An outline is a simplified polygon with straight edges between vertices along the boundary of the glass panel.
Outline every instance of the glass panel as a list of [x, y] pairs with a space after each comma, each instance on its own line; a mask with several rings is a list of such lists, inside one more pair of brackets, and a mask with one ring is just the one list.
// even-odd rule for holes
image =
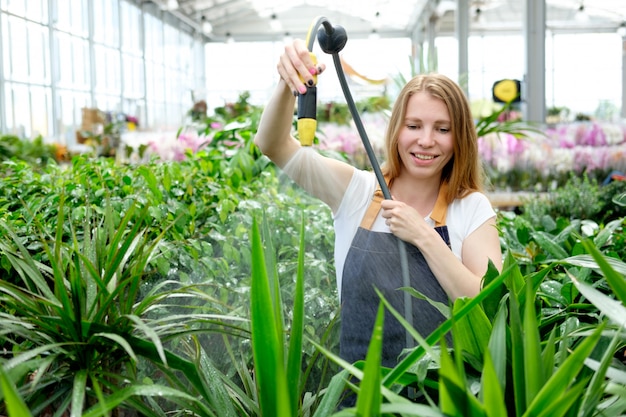
[[123, 75], [123, 97], [141, 98], [144, 94], [144, 80], [143, 61], [141, 58], [127, 55], [122, 55], [123, 64], [122, 69]]
[[145, 55], [147, 60], [153, 61], [159, 63], [163, 63], [163, 25], [157, 18], [149, 14], [145, 14]]
[[50, 71], [50, 59], [49, 36], [48, 27], [33, 23], [28, 23], [27, 29], [28, 33], [29, 72], [31, 82], [38, 83], [43, 83], [50, 84], [51, 80]]
[[[195, 91], [206, 91], [206, 77], [204, 48], [204, 44], [198, 40], [194, 40], [193, 51], [192, 63], [193, 67], [193, 71], [190, 71], [188, 75], [192, 77], [192, 84]], [[269, 79], [270, 80], [274, 79], [271, 76]], [[207, 98], [203, 96], [202, 98]]]
[[26, 6], [28, 11], [26, 15], [30, 19], [44, 24], [48, 24], [48, 0], [26, 0]]
[[164, 88], [163, 90], [164, 96], [163, 94], [164, 101], [179, 101], [178, 92], [178, 81], [177, 77], [178, 75], [176, 71], [169, 68], [164, 69], [165, 76], [162, 84]]
[[9, 16], [7, 20], [3, 18], [3, 39], [7, 39], [7, 43], [3, 45], [4, 49], [4, 70], [6, 78], [18, 81], [29, 81], [39, 83], [51, 83], [50, 70], [50, 62], [48, 32], [47, 27], [35, 23], [31, 23], [19, 18]]
[[118, 50], [96, 45], [94, 46], [95, 58], [95, 73], [96, 83], [95, 90], [101, 93], [116, 94], [120, 94], [121, 90], [120, 67], [120, 55]]
[[139, 55], [143, 55], [141, 43], [141, 10], [136, 6], [125, 1], [121, 2], [121, 24], [120, 29], [122, 33], [121, 37], [122, 43], [122, 50], [127, 53]]
[[40, 135], [46, 137], [52, 133], [52, 129], [50, 117], [51, 111], [51, 92], [48, 87], [30, 86], [20, 84], [6, 83], [5, 98], [6, 108], [5, 115], [7, 123], [7, 131], [22, 137], [30, 138]]
[[115, 47], [119, 46], [119, 23], [118, 0], [93, 0], [94, 16], [94, 41]]
[[104, 112], [111, 112], [116, 113], [120, 111], [121, 107], [120, 99], [118, 96], [102, 95], [97, 95], [95, 98], [95, 107]]
[[80, 129], [82, 122], [82, 108], [89, 107], [90, 99], [89, 94], [63, 90], [57, 90], [57, 105], [58, 107], [57, 112], [59, 119], [57, 123], [57, 129], [59, 130], [58, 134], [66, 134], [66, 138], [68, 145], [75, 143], [75, 138], [71, 136], [76, 130]]
[[166, 126], [175, 129], [182, 125], [184, 117], [184, 113], [181, 109], [181, 105], [176, 103], [166, 103], [166, 115], [167, 117], [166, 122]]
[[181, 33], [180, 39], [180, 43], [178, 48], [178, 59], [179, 61], [176, 67], [184, 71], [192, 71], [193, 38], [187, 34]]
[[90, 88], [89, 81], [89, 70], [90, 66], [88, 49], [89, 45], [87, 40], [79, 38], [60, 32], [56, 32], [55, 39], [56, 46], [59, 53], [59, 75], [58, 86], [62, 88], [73, 88], [81, 90], [87, 90]]
[[179, 34], [180, 32], [176, 29], [169, 25], [164, 25], [164, 34], [163, 51], [165, 60], [164, 62], [166, 66], [173, 68], [179, 68], [180, 62], [180, 52], [181, 46], [179, 42]]
[[157, 129], [166, 128], [167, 126], [165, 106], [164, 103], [159, 102], [155, 102], [149, 101], [147, 105], [147, 126], [153, 129]]
[[45, 138], [51, 135], [53, 131], [51, 121], [52, 108], [51, 103], [51, 93], [50, 88], [44, 87], [32, 86], [30, 90], [31, 96], [32, 122], [32, 128], [30, 137], [34, 137], [40, 135]]
[[146, 71], [147, 79], [146, 85], [147, 87], [146, 95], [149, 101], [165, 101], [164, 92], [164, 68], [159, 66], [149, 66]]
[[13, 129], [15, 125], [14, 120], [14, 115], [16, 111], [20, 111], [15, 106], [11, 89], [12, 86], [9, 82], [4, 84], [5, 89], [4, 90], [5, 94], [4, 99], [6, 107], [4, 110], [4, 115], [7, 124], [6, 127], [7, 132], [11, 133], [15, 133]]
[[5, 65], [5, 77], [9, 79], [23, 81], [28, 80], [28, 53], [27, 30], [26, 22], [20, 18], [10, 17], [4, 22], [7, 24], [4, 25], [6, 37], [2, 38], [8, 40], [6, 47], [8, 56]]
[[2, 8], [7, 11], [13, 14], [20, 16], [26, 16], [26, 4], [24, 0], [2, 0]]
[[[622, 67], [621, 63], [622, 55], [610, 51], [622, 51], [622, 41], [616, 33], [605, 34], [573, 34], [555, 35], [554, 40], [554, 73], [553, 94], [556, 99], [554, 105], [560, 107], [565, 106], [571, 110], [571, 116], [581, 112], [588, 116], [594, 115], [607, 100], [619, 106], [621, 102]], [[586, 82], [582, 80], [593, 80], [593, 82]]]
[[56, 28], [79, 36], [86, 37], [88, 36], [88, 26], [89, 22], [88, 17], [88, 7], [87, 0], [56, 0], [56, 13], [57, 13], [55, 25]]

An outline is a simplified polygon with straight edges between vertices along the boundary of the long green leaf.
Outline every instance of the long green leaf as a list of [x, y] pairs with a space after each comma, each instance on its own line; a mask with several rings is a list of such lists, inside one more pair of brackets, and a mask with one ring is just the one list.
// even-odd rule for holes
[[211, 403], [214, 409], [219, 411], [219, 417], [238, 417], [234, 407], [233, 402], [227, 391], [225, 384], [229, 379], [217, 369], [202, 347], [198, 346], [200, 353], [200, 369], [207, 380], [207, 384], [211, 387], [210, 395]]
[[622, 328], [626, 325], [626, 307], [619, 301], [602, 293], [588, 284], [579, 280], [571, 274], [568, 275], [577, 288], [589, 301], [612, 321]]
[[137, 337], [131, 336], [128, 341], [133, 350], [138, 354], [153, 362], [156, 365], [166, 369], [165, 363], [170, 368], [179, 370], [183, 373], [197, 392], [204, 398], [210, 398], [209, 390], [199, 373], [197, 365], [194, 363], [166, 350], [164, 352], [166, 358], [166, 362], [161, 362], [161, 353], [157, 347], [150, 341]]
[[[603, 227], [593, 240], [593, 243], [599, 248], [603, 247], [611, 238], [616, 230], [621, 227], [622, 223], [623, 223], [624, 219], [617, 219], [610, 222]], [[623, 194], [626, 196], [626, 193]]]
[[605, 394], [604, 388], [606, 385], [607, 373], [611, 366], [614, 356], [623, 336], [622, 332], [618, 330], [605, 351], [599, 363], [591, 358], [587, 358], [585, 364], [594, 371], [590, 382], [587, 386], [583, 395], [582, 401], [578, 416], [583, 417], [587, 416], [591, 417], [596, 411]]
[[542, 249], [548, 253], [552, 258], [556, 260], [560, 259], [567, 258], [568, 253], [555, 241], [554, 237], [545, 232], [533, 232], [532, 234], [533, 238]]
[[70, 417], [81, 417], [85, 399], [87, 388], [86, 389], [87, 373], [87, 369], [81, 369], [75, 373], [72, 389], [71, 404], [71, 412]]
[[[592, 255], [577, 255], [575, 256], [569, 257], [561, 260], [560, 263], [572, 265], [592, 269], [600, 272], [602, 270]], [[609, 257], [604, 257], [607, 264], [616, 271], [622, 275], [626, 275], [626, 262], [620, 260], [615, 258]]]
[[624, 304], [626, 304], [626, 282], [623, 275], [621, 275], [612, 268], [607, 259], [597, 248], [594, 244], [587, 239], [583, 239], [582, 243], [588, 253], [592, 256], [599, 266], [607, 282], [619, 300]]
[[255, 367], [261, 413], [263, 417], [278, 416], [291, 416], [291, 402], [287, 385], [284, 358], [278, 355], [283, 349], [278, 345], [283, 342], [277, 333], [275, 317], [270, 287], [267, 275], [261, 238], [257, 221], [254, 219], [252, 234], [252, 281], [250, 293], [250, 307], [253, 356]]
[[439, 373], [440, 391], [439, 389], [441, 411], [447, 416], [463, 417], [468, 416], [478, 417], [485, 416], [485, 411], [483, 406], [478, 401], [471, 391], [464, 376], [460, 371], [457, 365], [449, 353], [444, 341], [442, 341], [441, 366]]
[[600, 324], [593, 333], [584, 339], [578, 346], [553, 374], [533, 400], [526, 411], [526, 415], [537, 415], [550, 406], [554, 399], [562, 397], [571, 385], [575, 377], [580, 371], [584, 365], [585, 360], [592, 352], [601, 336], [605, 326], [604, 324]]
[[483, 363], [484, 364], [481, 376], [481, 394], [486, 416], [491, 417], [507, 416], [507, 411], [504, 399], [504, 394], [503, 387], [491, 357], [489, 350], [485, 350], [484, 354]]
[[315, 411], [313, 417], [326, 417], [332, 414], [335, 409], [340, 398], [344, 390], [349, 374], [347, 370], [343, 370], [333, 376], [330, 382], [323, 392], [322, 400]]
[[[455, 323], [454, 344], [455, 350], [460, 351], [464, 351], [476, 358], [482, 358], [484, 352], [488, 345], [492, 329], [491, 323], [480, 305], [469, 311], [464, 317], [457, 319]], [[454, 303], [453, 308], [455, 315], [463, 306], [470, 301], [466, 298], [457, 298]]]
[[6, 222], [0, 222], [0, 228], [3, 228], [16, 246], [22, 257], [16, 256], [7, 251], [5, 253], [18, 272], [24, 283], [25, 288], [28, 288], [31, 292], [42, 294], [45, 298], [51, 302], [57, 302], [54, 304], [61, 305], [55, 296], [41, 272], [42, 268], [40, 268], [30, 255], [29, 251], [20, 243], [21, 240], [10, 227]]
[[507, 329], [506, 325], [508, 314], [506, 307], [507, 303], [507, 299], [502, 299], [499, 308], [496, 313], [488, 346], [490, 357], [495, 373], [503, 391], [506, 389], [508, 356], [507, 351]]
[[155, 347], [159, 355], [162, 362], [167, 366], [167, 358], [165, 354], [165, 350], [159, 337], [155, 330], [150, 326], [145, 323], [142, 319], [132, 314], [124, 316], [129, 319], [135, 324], [136, 328], [142, 331], [146, 337], [150, 339]]
[[299, 394], [302, 363], [302, 346], [304, 323], [304, 266], [305, 244], [305, 237], [304, 216], [302, 219], [300, 233], [300, 242], [298, 258], [298, 265], [294, 297], [293, 316], [291, 325], [287, 367], [287, 381], [290, 392], [292, 415], [294, 416], [298, 415], [300, 392]]
[[553, 328], [550, 334], [548, 339], [544, 345], [544, 349], [542, 353], [542, 358], [543, 380], [547, 380], [551, 375], [553, 371], [556, 353], [556, 328]]
[[442, 412], [447, 416], [463, 416], [463, 406], [467, 402], [465, 381], [458, 376], [456, 366], [443, 342], [440, 358], [441, 364], [439, 371], [439, 380], [440, 384], [439, 395], [439, 402]]
[[[185, 400], [181, 403], [183, 406], [192, 403], [202, 406], [197, 398], [180, 390], [173, 389], [169, 387], [160, 385], [132, 385], [117, 391], [104, 398], [85, 412], [81, 417], [99, 417], [104, 416], [129, 399], [136, 396], [147, 396], [161, 398], [166, 398], [171, 401], [176, 402], [179, 400]], [[207, 416], [211, 416], [220, 417], [213, 413], [206, 407], [202, 407]]]
[[153, 171], [148, 167], [142, 165], [138, 168], [138, 172], [144, 179], [148, 187], [153, 194], [159, 203], [164, 199], [161, 191], [156, 177]]
[[97, 337], [101, 337], [109, 339], [115, 342], [121, 346], [126, 352], [132, 360], [137, 361], [137, 358], [132, 348], [126, 339], [121, 336], [117, 334], [112, 333], [96, 333], [92, 336]]
[[580, 401], [580, 397], [588, 383], [588, 378], [583, 378], [578, 381], [561, 397], [553, 397], [551, 402], [546, 404], [545, 408], [540, 411], [536, 411], [534, 410], [526, 414], [524, 417], [536, 416], [541, 417], [560, 417], [573, 414], [576, 410], [575, 404]]
[[541, 342], [538, 329], [537, 316], [535, 308], [535, 292], [531, 285], [527, 282], [526, 289], [526, 298], [524, 307], [523, 338], [524, 355], [525, 385], [525, 395], [527, 406], [531, 401], [544, 384], [541, 354]]
[[514, 268], [510, 278], [506, 281], [509, 288], [509, 323], [511, 342], [511, 354], [512, 380], [516, 411], [516, 415], [522, 415], [523, 411], [527, 407], [526, 398], [525, 383], [524, 344], [523, 325], [520, 310], [520, 304], [518, 296], [518, 285], [523, 285], [523, 280], [519, 268]]
[[[264, 245], [265, 243], [264, 257], [266, 266], [267, 276], [271, 292], [272, 300], [272, 308], [273, 306], [276, 329], [277, 334], [281, 337], [285, 334], [285, 323], [283, 311], [283, 305], [278, 272], [278, 268], [273, 244], [272, 235], [265, 213], [263, 214], [262, 231], [261, 229]], [[279, 350], [276, 354], [280, 357], [284, 357], [284, 342], [278, 345]]]
[[32, 417], [32, 415], [25, 403], [23, 399], [19, 394], [13, 382], [9, 378], [2, 363], [0, 367], [0, 386], [8, 412], [8, 417]]
[[375, 322], [366, 357], [362, 381], [356, 405], [357, 411], [357, 415], [375, 417], [380, 415], [380, 409], [382, 401], [381, 394], [381, 363], [383, 336], [384, 314], [385, 311], [383, 303], [380, 302]]

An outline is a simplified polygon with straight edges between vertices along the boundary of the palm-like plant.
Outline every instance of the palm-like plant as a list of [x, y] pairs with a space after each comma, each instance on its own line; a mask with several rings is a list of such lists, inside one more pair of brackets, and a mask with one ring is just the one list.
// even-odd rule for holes
[[[5, 357], [2, 361], [3, 370], [16, 384], [28, 407], [35, 416], [52, 409], [60, 416], [66, 411], [73, 415], [106, 415], [113, 410], [132, 408], [144, 415], [163, 415], [156, 402], [145, 398], [165, 398], [203, 416], [235, 415], [235, 409], [219, 373], [213, 368], [198, 346], [196, 334], [214, 331], [241, 336], [247, 335], [245, 320], [216, 313], [214, 300], [200, 288], [167, 281], [152, 286], [148, 280], [150, 261], [161, 253], [166, 244], [144, 232], [148, 227], [148, 208], [131, 205], [117, 226], [110, 205], [105, 206], [102, 220], [88, 214], [81, 234], [73, 229], [70, 241], [63, 241], [64, 207], [60, 200], [56, 236], [39, 236], [50, 264], [45, 265], [34, 260], [9, 225], [1, 225], [0, 254], [8, 260], [21, 279], [20, 283], [0, 282], [0, 341]], [[142, 360], [152, 364], [168, 380], [169, 384], [143, 383], [148, 379], [163, 379], [157, 375], [142, 375], [148, 367], [140, 368]], [[171, 314], [182, 306], [174, 300], [183, 298], [195, 307], [189, 314]], [[192, 354], [175, 353], [167, 348], [182, 341], [190, 347]]]

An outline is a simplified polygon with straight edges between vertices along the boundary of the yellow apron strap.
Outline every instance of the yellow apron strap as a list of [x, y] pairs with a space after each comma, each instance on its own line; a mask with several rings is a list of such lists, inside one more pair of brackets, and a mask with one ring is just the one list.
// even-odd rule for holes
[[[360, 227], [370, 231], [380, 210], [381, 203], [384, 198], [381, 188], [378, 185], [372, 199], [372, 200], [365, 214], [362, 219]], [[436, 202], [430, 217], [435, 223], [436, 227], [444, 226], [446, 221], [447, 209], [448, 206], [446, 202], [447, 182], [446, 182], [441, 185]], [[388, 182], [387, 177], [386, 180]]]
[[371, 230], [372, 227], [379, 212], [381, 207], [381, 203], [384, 198], [382, 191], [379, 187], [375, 192], [371, 202], [359, 226], [367, 230]]
[[431, 214], [430, 213], [430, 217], [435, 223], [435, 227], [445, 226], [446, 222], [447, 211], [448, 205], [446, 201], [446, 197], [448, 184], [449, 183], [445, 182], [441, 184], [437, 199], [434, 207]]

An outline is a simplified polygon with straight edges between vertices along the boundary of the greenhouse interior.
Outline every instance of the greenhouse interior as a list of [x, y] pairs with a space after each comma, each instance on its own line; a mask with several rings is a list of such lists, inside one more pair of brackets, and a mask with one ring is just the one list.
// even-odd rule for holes
[[626, 405], [626, 0], [0, 0], [0, 417], [151, 416], [245, 417], [408, 416], [624, 416]]

